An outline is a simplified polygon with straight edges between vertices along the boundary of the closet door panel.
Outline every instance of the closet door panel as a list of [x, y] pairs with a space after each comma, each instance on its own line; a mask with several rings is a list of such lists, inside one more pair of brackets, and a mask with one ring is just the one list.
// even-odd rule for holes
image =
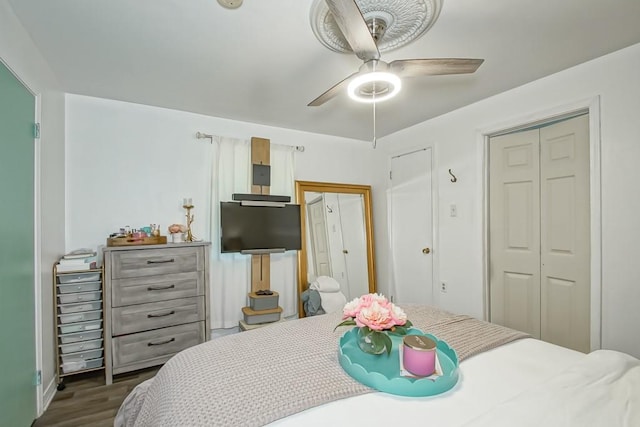
[[590, 205], [589, 191], [590, 187], [588, 117], [584, 115], [540, 129], [541, 153], [541, 277], [541, 336], [543, 340], [584, 352], [590, 351]]
[[539, 153], [539, 130], [533, 130], [491, 138], [490, 146], [490, 321], [526, 332], [537, 338], [540, 338], [540, 258]]

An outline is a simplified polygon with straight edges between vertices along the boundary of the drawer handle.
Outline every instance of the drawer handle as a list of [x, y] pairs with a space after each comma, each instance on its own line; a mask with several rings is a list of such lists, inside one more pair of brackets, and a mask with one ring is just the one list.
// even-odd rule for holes
[[173, 258], [169, 259], [161, 260], [147, 260], [147, 264], [159, 264], [168, 263], [172, 263], [176, 260]]
[[173, 285], [165, 286], [150, 286], [147, 288], [149, 292], [150, 291], [163, 290], [171, 289], [175, 288], [175, 284], [171, 284]]
[[151, 346], [155, 346], [167, 344], [175, 341], [175, 338], [171, 338], [171, 339], [160, 342], [150, 342], [146, 345]]
[[150, 318], [163, 317], [175, 314], [175, 310], [170, 310], [172, 311], [160, 314], [148, 314], [147, 317]]

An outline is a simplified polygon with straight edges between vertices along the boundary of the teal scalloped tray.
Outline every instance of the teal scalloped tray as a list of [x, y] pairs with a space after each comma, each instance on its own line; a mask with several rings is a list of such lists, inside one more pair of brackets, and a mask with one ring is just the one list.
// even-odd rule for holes
[[436, 341], [438, 358], [443, 370], [443, 375], [435, 379], [401, 377], [400, 373], [398, 348], [402, 343], [402, 336], [389, 334], [393, 344], [391, 354], [373, 355], [365, 353], [357, 346], [357, 328], [353, 328], [344, 333], [339, 342], [339, 361], [344, 370], [352, 377], [361, 383], [380, 391], [396, 395], [416, 397], [431, 396], [443, 393], [454, 387], [458, 380], [458, 358], [456, 352], [445, 342], [430, 334], [426, 334], [415, 328], [410, 329], [407, 334], [424, 335]]

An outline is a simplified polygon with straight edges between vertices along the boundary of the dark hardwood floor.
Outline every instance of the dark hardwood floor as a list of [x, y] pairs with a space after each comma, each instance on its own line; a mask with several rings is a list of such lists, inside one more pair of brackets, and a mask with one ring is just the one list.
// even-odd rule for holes
[[114, 417], [123, 400], [136, 385], [155, 375], [159, 367], [149, 369], [121, 375], [115, 378], [113, 384], [108, 386], [104, 385], [104, 377], [101, 372], [84, 374], [65, 378], [66, 389], [58, 392], [43, 415], [34, 422], [33, 427], [78, 427], [83, 426], [100, 427], [113, 426]]

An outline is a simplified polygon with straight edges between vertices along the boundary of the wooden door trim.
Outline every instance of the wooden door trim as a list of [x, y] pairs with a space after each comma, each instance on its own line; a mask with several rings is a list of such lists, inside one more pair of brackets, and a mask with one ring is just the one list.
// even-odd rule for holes
[[477, 192], [483, 196], [478, 202], [477, 208], [483, 212], [481, 232], [483, 264], [483, 315], [485, 320], [489, 319], [490, 304], [489, 297], [489, 164], [489, 141], [491, 137], [528, 126], [556, 120], [583, 111], [589, 114], [590, 191], [590, 239], [591, 245], [590, 268], [590, 293], [591, 297], [590, 318], [590, 344], [592, 352], [602, 347], [602, 259], [601, 166], [600, 102], [600, 95], [585, 99], [522, 116], [483, 129], [479, 129], [476, 135], [476, 154], [481, 166], [478, 170], [477, 181]]

